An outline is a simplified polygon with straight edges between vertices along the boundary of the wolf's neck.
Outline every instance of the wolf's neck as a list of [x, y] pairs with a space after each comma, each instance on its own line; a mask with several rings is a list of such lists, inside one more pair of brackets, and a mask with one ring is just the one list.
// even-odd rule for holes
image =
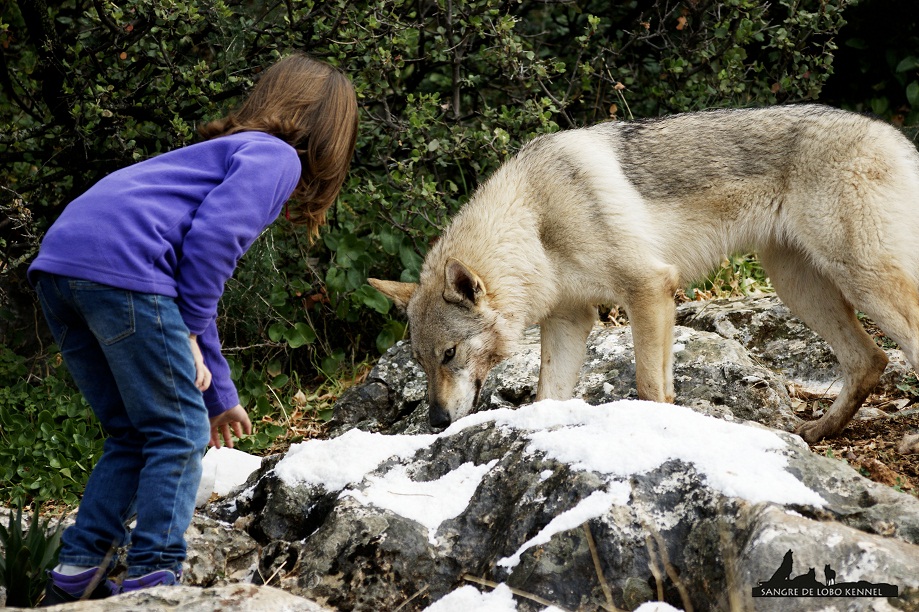
[[442, 274], [448, 257], [454, 257], [473, 270], [484, 282], [490, 305], [522, 332], [523, 328], [543, 319], [554, 300], [554, 287], [550, 281], [555, 272], [540, 239], [538, 216], [527, 204], [518, 185], [503, 181], [500, 172], [479, 189], [473, 199], [462, 209], [435, 248], [439, 256], [435, 258], [438, 272]]

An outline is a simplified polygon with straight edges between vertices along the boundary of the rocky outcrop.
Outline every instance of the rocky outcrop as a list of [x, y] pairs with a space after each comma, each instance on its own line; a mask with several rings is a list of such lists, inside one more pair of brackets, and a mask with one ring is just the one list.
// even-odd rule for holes
[[[829, 346], [799, 320], [791, 315], [787, 307], [775, 296], [685, 303], [678, 308], [677, 323], [703, 331], [710, 331], [740, 343], [756, 361], [777, 372], [790, 382], [815, 394], [836, 394], [841, 384], [836, 360]], [[901, 350], [889, 347], [886, 352], [890, 362], [876, 390], [881, 393], [893, 392], [897, 384], [912, 371]]]
[[[815, 396], [834, 396], [841, 384], [836, 360], [827, 344], [789, 312], [776, 296], [683, 303], [677, 310], [674, 375], [676, 403], [719, 417], [749, 420], [791, 432], [800, 423], [788, 394], [789, 386]], [[426, 379], [420, 367], [412, 359], [408, 343], [399, 343], [381, 359], [364, 384], [349, 390], [337, 402], [332, 425], [333, 436], [352, 428], [393, 433], [432, 433], [426, 422]], [[594, 404], [625, 398], [637, 398], [633, 347], [630, 327], [596, 327], [588, 339], [588, 354], [575, 394]], [[481, 410], [522, 405], [534, 401], [539, 365], [539, 337], [537, 328], [528, 329], [516, 354], [492, 370], [484, 384], [479, 406]], [[890, 392], [912, 371], [899, 349], [886, 349], [890, 362], [878, 387], [879, 392]]]
[[223, 587], [199, 588], [186, 586], [170, 587], [158, 587], [102, 600], [77, 602], [49, 607], [44, 609], [57, 612], [173, 612], [178, 609], [187, 612], [271, 612], [329, 612], [328, 610], [310, 601], [275, 588], [248, 584], [235, 584]]
[[[753, 589], [770, 579], [788, 550], [794, 550], [794, 575], [830, 564], [840, 581], [896, 585], [900, 602], [919, 606], [919, 500], [865, 479], [842, 462], [815, 455], [795, 435], [699, 414], [687, 408], [632, 401], [592, 406], [573, 400], [485, 412], [466, 418], [439, 435], [383, 435], [353, 431], [337, 440], [305, 443], [258, 476], [244, 495], [212, 506], [210, 511], [227, 522], [252, 516], [251, 531], [265, 541], [258, 575], [277, 577], [272, 584], [338, 610], [391, 610], [416, 597], [405, 609], [421, 609], [467, 584], [501, 583], [568, 610], [605, 604], [607, 591], [615, 606], [630, 609], [662, 592], [667, 602], [685, 609], [721, 609], [737, 599], [745, 610], [753, 606]], [[883, 610], [887, 599], [839, 597], [819, 600], [825, 610]], [[757, 609], [811, 610], [813, 599], [757, 598]], [[315, 463], [318, 456], [361, 462], [360, 453], [371, 455], [372, 470], [337, 470]], [[542, 610], [545, 606], [521, 598], [518, 610]]]
[[[538, 373], [538, 331], [529, 330], [517, 355], [495, 368], [483, 387], [481, 411], [435, 436], [427, 426], [424, 376], [403, 342], [383, 357], [363, 384], [347, 392], [336, 405], [332, 440], [309, 442], [266, 464], [241, 495], [211, 505], [211, 515], [223, 521], [249, 521], [249, 531], [263, 546], [258, 573], [284, 589], [340, 610], [421, 609], [472, 585], [499, 584], [516, 589], [518, 610], [541, 610], [550, 602], [566, 610], [610, 604], [627, 610], [659, 597], [679, 608], [809, 610], [913, 609], [919, 607], [919, 500], [867, 480], [842, 462], [813, 454], [792, 431], [798, 422], [788, 394], [789, 385], [831, 392], [836, 375], [832, 352], [773, 297], [682, 306], [675, 336], [675, 383], [679, 407], [613, 399], [635, 398], [632, 342], [629, 327], [595, 328], [576, 392], [583, 401], [532, 404]], [[762, 583], [769, 583], [790, 550], [789, 574], [762, 598]], [[805, 595], [827, 587], [826, 568], [841, 587], [816, 600]], [[892, 349], [892, 381], [906, 366]], [[896, 587], [898, 598], [861, 596], [891, 587]]]

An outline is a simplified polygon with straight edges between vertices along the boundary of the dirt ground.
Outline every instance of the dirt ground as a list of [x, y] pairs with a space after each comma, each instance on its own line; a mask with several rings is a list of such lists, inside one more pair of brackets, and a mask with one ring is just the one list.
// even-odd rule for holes
[[[846, 461], [867, 478], [919, 497], [919, 408], [919, 383], [914, 375], [905, 379], [898, 384], [898, 390], [890, 394], [872, 394], [863, 404], [869, 410], [874, 409], [879, 418], [867, 419], [853, 419], [839, 436], [826, 439], [810, 446], [812, 451]], [[884, 335], [874, 322], [865, 317], [862, 323], [881, 348], [896, 348], [895, 343]], [[796, 409], [799, 416], [806, 419], [818, 417], [813, 412], [829, 406], [829, 401], [802, 401], [802, 410]]]
[[[813, 452], [845, 461], [867, 478], [919, 497], [919, 441], [913, 442], [910, 448], [901, 448], [905, 437], [919, 434], [919, 404], [913, 403], [917, 398], [905, 394], [897, 397], [873, 395], [865, 402], [865, 406], [876, 409], [882, 416], [870, 419], [853, 419], [839, 436], [828, 438], [809, 446]], [[795, 412], [804, 419], [815, 419], [814, 412], [828, 407], [829, 402], [799, 398], [803, 405]]]

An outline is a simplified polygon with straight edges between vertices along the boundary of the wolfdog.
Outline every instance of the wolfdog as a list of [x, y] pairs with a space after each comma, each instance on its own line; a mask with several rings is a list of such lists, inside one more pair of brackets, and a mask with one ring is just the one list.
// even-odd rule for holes
[[837, 356], [844, 379], [841, 391], [823, 418], [805, 423], [797, 430], [809, 443], [840, 432], [878, 382], [888, 359], [859, 323], [855, 308], [867, 314], [900, 346], [915, 370], [919, 361], [919, 152], [898, 130], [878, 120], [817, 104], [756, 109], [703, 111], [647, 120], [608, 122], [536, 137], [481, 185], [426, 256], [418, 284], [371, 280], [371, 284], [407, 311], [413, 354], [428, 376], [431, 426], [440, 428], [472, 411], [487, 371], [510, 355], [526, 326], [538, 323], [541, 329], [541, 363], [536, 398], [570, 398], [585, 356], [585, 341], [597, 317], [598, 303], [624, 306], [633, 328], [637, 393], [642, 400], [674, 401], [673, 364], [674, 291], [710, 272], [728, 253], [756, 251], [779, 296], [798, 317], [826, 340]]

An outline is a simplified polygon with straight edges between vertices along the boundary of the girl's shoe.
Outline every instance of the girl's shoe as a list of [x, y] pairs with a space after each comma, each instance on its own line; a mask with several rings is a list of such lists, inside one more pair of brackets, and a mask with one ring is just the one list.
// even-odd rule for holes
[[108, 597], [117, 593], [117, 586], [103, 575], [99, 577], [98, 583], [91, 591], [87, 592], [99, 573], [105, 571], [98, 568], [91, 568], [83, 572], [73, 575], [62, 574], [52, 570], [48, 572], [49, 580], [46, 586], [45, 595], [41, 603], [42, 607], [77, 601], [83, 599], [100, 599]]
[[126, 593], [157, 586], [178, 584], [181, 575], [181, 571], [177, 574], [169, 570], [158, 570], [140, 577], [123, 580], [121, 587], [121, 592]]

